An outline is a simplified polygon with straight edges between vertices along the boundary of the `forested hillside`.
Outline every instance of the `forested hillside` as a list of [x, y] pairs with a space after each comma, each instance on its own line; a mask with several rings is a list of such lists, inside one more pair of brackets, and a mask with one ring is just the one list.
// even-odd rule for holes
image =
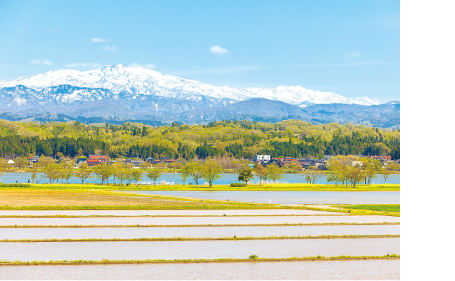
[[137, 123], [126, 123], [122, 125], [102, 124], [87, 125], [79, 122], [60, 123], [56, 122], [43, 123], [35, 122], [15, 122], [0, 120], [0, 157], [40, 155], [53, 156], [61, 153], [65, 156], [73, 157], [78, 155], [99, 154], [107, 154], [114, 158], [119, 157], [157, 158], [164, 157], [192, 159], [227, 155], [237, 158], [252, 158], [257, 154], [269, 154], [273, 157], [321, 157], [325, 155], [392, 155], [392, 159], [400, 159], [400, 130], [381, 129], [351, 124], [342, 125], [335, 123], [315, 125], [300, 120], [288, 120], [273, 124], [268, 123], [244, 121], [224, 121], [214, 122], [207, 125], [181, 125], [174, 123], [170, 126], [154, 127]]

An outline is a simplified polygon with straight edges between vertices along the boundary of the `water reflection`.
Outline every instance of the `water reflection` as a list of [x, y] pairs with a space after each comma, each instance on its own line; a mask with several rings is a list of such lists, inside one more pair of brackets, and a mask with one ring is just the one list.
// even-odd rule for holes
[[400, 225], [333, 225], [331, 226], [289, 226], [285, 227], [275, 226], [258, 226], [252, 227], [248, 226], [238, 227], [169, 227], [121, 228], [28, 228], [24, 229], [16, 228], [0, 228], [0, 239], [62, 239], [119, 238], [153, 238], [188, 237], [233, 237], [234, 235], [238, 237], [255, 237], [278, 236], [298, 236], [339, 235], [400, 235]]
[[254, 240], [232, 241], [170, 241], [148, 242], [67, 242], [49, 243], [45, 242], [33, 243], [18, 243], [4, 242], [0, 243], [0, 260], [44, 261], [55, 260], [93, 260], [112, 259], [116, 260], [139, 259], [207, 259], [230, 258], [246, 258], [253, 254], [266, 258], [277, 258], [311, 256], [338, 256], [342, 255], [359, 256], [384, 256], [388, 252], [400, 254], [400, 238], [365, 238], [363, 239], [304, 239], [282, 240]]

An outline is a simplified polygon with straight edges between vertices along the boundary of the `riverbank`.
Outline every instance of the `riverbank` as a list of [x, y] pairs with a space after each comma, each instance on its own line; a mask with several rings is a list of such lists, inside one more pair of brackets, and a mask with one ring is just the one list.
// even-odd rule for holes
[[115, 190], [127, 190], [134, 191], [138, 190], [143, 191], [400, 191], [400, 184], [378, 184], [349, 186], [330, 184], [320, 184], [290, 183], [288, 184], [250, 185], [243, 187], [234, 187], [222, 184], [218, 185], [214, 184], [211, 188], [207, 185], [128, 185], [112, 184], [108, 185], [94, 184], [0, 184], [0, 190], [5, 189], [14, 189], [18, 188], [25, 189], [56, 189], [69, 190], [74, 189]]

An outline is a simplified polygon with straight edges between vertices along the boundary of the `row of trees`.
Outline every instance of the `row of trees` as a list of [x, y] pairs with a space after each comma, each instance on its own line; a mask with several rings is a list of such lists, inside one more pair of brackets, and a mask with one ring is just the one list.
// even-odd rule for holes
[[[119, 181], [122, 185], [126, 180], [131, 184], [134, 180], [136, 183], [142, 180], [144, 171], [147, 177], [156, 184], [157, 181], [164, 172], [166, 165], [160, 164], [153, 167], [149, 164], [141, 165], [141, 169], [132, 169], [133, 165], [129, 164], [125, 165], [119, 162], [109, 165], [103, 164], [91, 167], [85, 163], [80, 165], [77, 169], [65, 162], [58, 164], [54, 162], [43, 167], [41, 170], [49, 181], [49, 183], [68, 182], [71, 177], [77, 177], [83, 185], [87, 179], [95, 177], [101, 180], [102, 184], [109, 184], [109, 179], [113, 178], [113, 183]], [[222, 171], [221, 165], [213, 160], [208, 160], [203, 163], [198, 161], [187, 162], [180, 170], [180, 175], [184, 183], [190, 176], [198, 186], [200, 178], [204, 179], [208, 182], [210, 187], [216, 179], [220, 178]], [[37, 179], [37, 174], [40, 170], [36, 167], [31, 169], [33, 184]]]
[[[32, 182], [36, 183], [38, 173], [43, 172], [49, 183], [68, 182], [71, 177], [77, 177], [83, 185], [87, 179], [95, 177], [101, 180], [102, 184], [109, 184], [109, 180], [118, 181], [122, 184], [126, 182], [132, 183], [141, 181], [144, 173], [156, 185], [157, 180], [171, 167], [174, 171], [178, 169], [184, 184], [190, 177], [198, 186], [201, 178], [206, 180], [211, 188], [213, 183], [223, 172], [223, 166], [215, 159], [208, 159], [204, 162], [200, 161], [191, 161], [184, 163], [175, 162], [168, 165], [164, 163], [153, 165], [145, 162], [140, 165], [140, 169], [132, 169], [134, 165], [117, 162], [111, 165], [98, 165], [91, 168], [85, 163], [74, 169], [71, 161], [62, 161], [58, 164], [49, 158], [44, 157], [30, 169]], [[351, 156], [336, 156], [327, 161], [328, 172], [310, 168], [304, 171], [304, 176], [307, 183], [313, 184], [324, 175], [327, 175], [327, 181], [346, 185], [350, 184], [355, 187], [358, 183], [370, 184], [377, 174], [382, 174], [385, 182], [393, 172], [399, 170], [399, 165], [391, 162], [384, 167], [380, 161], [374, 159]], [[252, 169], [245, 161], [236, 168], [238, 175], [238, 180], [244, 182], [246, 186], [257, 175], [260, 185], [268, 180], [275, 182], [282, 178], [290, 167], [279, 167], [273, 163], [265, 167], [257, 163]], [[0, 174], [4, 172], [1, 168]]]
[[326, 165], [329, 170], [327, 177], [327, 181], [330, 182], [340, 183], [347, 186], [349, 184], [355, 187], [359, 183], [363, 182], [366, 184], [371, 184], [372, 179], [374, 179], [378, 173], [383, 175], [385, 183], [392, 172], [400, 169], [397, 163], [387, 163], [384, 168], [380, 161], [369, 158], [361, 158], [353, 156], [336, 156], [327, 161]]

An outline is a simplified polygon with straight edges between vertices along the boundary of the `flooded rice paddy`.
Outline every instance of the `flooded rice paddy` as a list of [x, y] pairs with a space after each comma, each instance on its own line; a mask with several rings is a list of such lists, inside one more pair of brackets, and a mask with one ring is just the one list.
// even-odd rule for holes
[[[223, 237], [311, 236], [326, 235], [396, 235], [400, 233], [400, 225], [327, 225], [271, 226], [275, 224], [373, 223], [399, 223], [401, 218], [386, 216], [354, 216], [346, 214], [305, 210], [267, 210], [131, 211], [0, 211], [0, 240], [53, 239], [113, 239], [192, 237], [216, 238]], [[246, 240], [162, 241], [80, 242], [0, 242], [0, 260], [15, 261], [102, 260], [191, 259], [248, 258], [251, 254], [263, 258], [284, 258], [318, 256], [383, 256], [389, 253], [400, 254], [400, 238], [363, 238], [339, 239]], [[400, 260], [341, 260], [336, 261], [257, 262], [235, 263], [143, 264], [48, 266], [0, 266], [0, 279], [153, 279], [220, 279], [324, 279], [375, 279], [400, 279]], [[28, 225], [43, 226], [82, 225], [95, 226], [90, 228], [7, 228], [16, 225]], [[177, 227], [126, 227], [137, 225], [173, 225]], [[201, 225], [225, 225], [229, 226], [205, 227]], [[182, 227], [177, 225], [197, 225], [194, 227]], [[79, 216], [75, 217], [50, 217], [46, 216]], [[100, 227], [103, 225], [121, 226], [117, 227]], [[37, 216], [33, 217], [17, 217], [13, 216]], [[260, 224], [265, 226], [245, 226]]]
[[172, 225], [230, 225], [234, 224], [239, 225], [264, 224], [305, 224], [344, 223], [373, 223], [396, 222], [400, 222], [400, 217], [380, 216], [357, 216], [335, 215], [333, 216], [271, 216], [225, 217], [132, 217], [112, 217], [66, 218], [0, 218], [0, 226], [15, 225], [19, 226], [24, 225], [40, 225], [51, 226], [78, 225], [82, 226], [87, 225]]
[[33, 228], [28, 229], [18, 228], [0, 228], [0, 240], [35, 239], [111, 239], [118, 238], [122, 239], [149, 238], [164, 238], [187, 237], [204, 238], [235, 237], [260, 237], [283, 236], [308, 236], [331, 235], [400, 235], [400, 225], [348, 225], [316, 226], [252, 226], [208, 227], [155, 227], [133, 228], [128, 227], [114, 228]]
[[400, 278], [400, 260], [359, 260], [357, 261], [331, 261], [309, 262], [278, 262], [256, 263], [209, 263], [187, 264], [141, 264], [119, 265], [95, 265], [73, 266], [22, 266], [0, 267], [0, 279], [32, 279], [41, 280], [45, 279], [52, 280], [62, 279], [83, 280], [114, 280], [118, 279], [141, 280], [196, 280], [232, 280], [239, 279], [246, 280], [330, 280], [336, 279], [361, 280], [391, 280]]
[[226, 200], [247, 202], [281, 204], [400, 204], [400, 191], [386, 191], [348, 192], [338, 191], [334, 192], [328, 191], [124, 191], [126, 192], [142, 194], [148, 194], [197, 198], [220, 200]]
[[321, 211], [290, 209], [259, 209], [257, 210], [59, 210], [19, 211], [0, 211], [0, 216], [221, 216], [225, 215], [228, 216], [250, 216], [273, 215], [334, 215], [332, 214], [341, 215], [343, 213], [337, 213]]
[[162, 259], [166, 260], [181, 259], [209, 259], [232, 258], [247, 258], [251, 255], [256, 255], [262, 258], [278, 258], [307, 257], [320, 255], [325, 256], [384, 256], [387, 252], [400, 254], [400, 247], [399, 238], [363, 238], [361, 239], [307, 239], [277, 240], [201, 241], [164, 241], [142, 242], [56, 242], [52, 243], [46, 242], [28, 243], [0, 242], [0, 260], [42, 261], [59, 260], [100, 260], [104, 259], [123, 260]]

